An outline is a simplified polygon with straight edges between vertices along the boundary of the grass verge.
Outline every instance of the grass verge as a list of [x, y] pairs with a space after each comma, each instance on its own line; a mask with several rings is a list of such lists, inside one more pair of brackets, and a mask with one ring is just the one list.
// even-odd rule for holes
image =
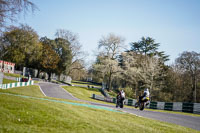
[[76, 87], [78, 86], [61, 86], [74, 96], [80, 99], [90, 101], [98, 101], [96, 100], [95, 100], [91, 98], [92, 94], [101, 95], [101, 94], [98, 89], [94, 88]]
[[[110, 103], [98, 100], [93, 99], [91, 98], [92, 94], [101, 95], [101, 93], [97, 90], [99, 89], [91, 88], [78, 87], [74, 86], [63, 86], [64, 90], [65, 89], [74, 96], [80, 99], [89, 101], [94, 102], [96, 102], [106, 104], [110, 104], [114, 105], [114, 103]], [[183, 115], [196, 116], [200, 117], [200, 115], [198, 114], [188, 113], [180, 112], [170, 111], [162, 110], [148, 109], [144, 109], [146, 110], [158, 112], [169, 113], [178, 114]], [[132, 108], [136, 109], [132, 106], [126, 106], [126, 105], [124, 106], [128, 108]]]
[[102, 95], [100, 91], [96, 88], [87, 88], [83, 87], [71, 86], [61, 86], [74, 96], [80, 99], [89, 101], [93, 102], [106, 104], [115, 105], [114, 103], [111, 103], [98, 100], [94, 99], [92, 99], [92, 94], [101, 95]]
[[39, 83], [39, 81], [34, 80], [34, 83]]
[[14, 83], [18, 81], [6, 79], [4, 78], [3, 80], [3, 84]]
[[23, 77], [19, 74], [9, 73], [4, 73], [5, 76], [16, 77]]
[[72, 81], [71, 84], [74, 85], [79, 85], [88, 86], [93, 87], [91, 86], [101, 88], [101, 85], [98, 85], [93, 83], [81, 81]]
[[32, 86], [17, 87], [3, 90], [5, 89], [0, 89], [0, 92], [4, 92], [8, 93], [17, 94], [30, 96], [39, 97], [44, 97], [44, 96], [41, 92], [39, 87], [36, 85], [30, 85]]
[[175, 114], [186, 115], [191, 116], [200, 117], [200, 114], [196, 114], [183, 112], [170, 111], [164, 110], [160, 110], [148, 109], [144, 109], [146, 110], [158, 112], [161, 112]]
[[26, 98], [9, 95], [0, 94], [0, 115], [1, 119], [0, 124], [0, 132], [4, 133], [5, 132], [13, 133], [20, 132], [20, 133], [27, 132], [35, 132], [52, 133], [56, 132], [75, 133], [119, 133], [123, 132], [130, 133], [134, 132], [138, 133], [142, 132], [149, 133], [153, 132], [160, 133], [170, 132], [183, 133], [192, 133], [200, 132], [195, 130], [172, 124], [170, 124], [149, 119], [143, 118], [128, 114], [124, 114], [107, 111], [99, 109], [95, 109], [84, 107], [75, 106], [67, 104], [41, 100], [36, 99]]

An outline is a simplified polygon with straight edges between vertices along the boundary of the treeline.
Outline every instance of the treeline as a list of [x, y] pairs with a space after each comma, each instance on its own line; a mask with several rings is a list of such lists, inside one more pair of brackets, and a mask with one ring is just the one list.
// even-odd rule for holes
[[[154, 39], [149, 37], [143, 37], [137, 42], [130, 43], [131, 48], [123, 52], [120, 50], [125, 47], [124, 44], [124, 39], [121, 37], [110, 33], [109, 35], [100, 39], [98, 45], [100, 52], [98, 53], [96, 61], [88, 72], [90, 76], [92, 76], [93, 80], [100, 83], [102, 82], [106, 84], [108, 90], [115, 91], [124, 88], [128, 97], [136, 98], [145, 87], [150, 88], [151, 96], [151, 100], [156, 101], [196, 102], [200, 102], [200, 53], [192, 51], [193, 52], [186, 51], [180, 54], [173, 65], [166, 65], [165, 62], [170, 58], [162, 51], [158, 51], [160, 43], [156, 43]], [[39, 38], [36, 32], [31, 27], [24, 25], [17, 27], [12, 26], [8, 27], [7, 22], [17, 21], [17, 16], [22, 12], [26, 13], [30, 10], [33, 11], [37, 9], [36, 5], [28, 0], [20, 0], [16, 1], [10, 0], [1, 0], [0, 19], [0, 59], [16, 63], [17, 68], [28, 67], [37, 69], [48, 74], [55, 73], [58, 75], [63, 74], [70, 75], [74, 79], [78, 80], [86, 78], [86, 71], [84, 61], [85, 54], [81, 51], [81, 47], [76, 34], [66, 30], [56, 30], [55, 39], [50, 39], [46, 37]]]
[[[44, 37], [39, 38], [37, 34], [30, 26], [24, 25], [20, 25], [19, 27], [11, 26], [2, 33], [0, 37], [0, 59], [16, 63], [16, 68], [22, 70], [23, 67], [27, 67], [39, 70], [38, 77], [40, 72], [44, 72], [48, 73], [50, 81], [51, 74], [54, 73], [60, 76], [61, 74], [66, 75], [72, 76], [76, 75], [76, 79], [80, 79], [84, 77], [86, 73], [84, 65], [84, 59], [83, 61], [84, 54], [81, 50], [81, 46], [78, 40], [78, 36], [75, 34], [67, 30], [59, 29], [55, 34], [55, 39], [51, 39]], [[81, 73], [78, 78], [77, 73]]]
[[39, 8], [30, 0], [16, 0], [18, 1], [10, 0], [1, 0], [0, 7], [1, 5], [0, 12], [0, 59], [3, 60], [10, 61], [16, 63], [17, 69], [22, 69], [22, 67], [27, 67], [37, 69], [39, 71], [48, 73], [49, 76], [52, 73], [56, 73], [57, 75], [64, 74], [70, 75], [74, 79], [79, 80], [85, 77], [86, 73], [84, 61], [85, 53], [81, 50], [81, 46], [78, 40], [78, 36], [70, 31], [61, 29], [57, 31], [55, 35], [55, 39], [50, 39], [46, 37], [40, 38], [34, 30], [30, 27], [26, 25], [22, 25], [18, 27], [13, 26], [9, 26], [9, 22], [17, 22], [20, 15], [26, 16], [28, 12], [33, 12]]
[[142, 37], [138, 42], [134, 42], [130, 43], [131, 48], [123, 52], [120, 52], [121, 48], [123, 48], [124, 39], [121, 37], [113, 34], [109, 34], [108, 36], [101, 38], [98, 45], [99, 47], [99, 53], [95, 62], [89, 72], [93, 75], [93, 80], [107, 84], [107, 89], [110, 91], [116, 91], [120, 89], [124, 88], [126, 95], [132, 98], [136, 98], [141, 92], [146, 87], [150, 89], [151, 96], [151, 100], [156, 101], [183, 102], [200, 102], [200, 53], [194, 52], [195, 51], [190, 52], [186, 51], [181, 54], [175, 61], [174, 65], [166, 65], [165, 62], [169, 60], [169, 56], [163, 51], [158, 51], [160, 44], [155, 42], [154, 38], [148, 37]]

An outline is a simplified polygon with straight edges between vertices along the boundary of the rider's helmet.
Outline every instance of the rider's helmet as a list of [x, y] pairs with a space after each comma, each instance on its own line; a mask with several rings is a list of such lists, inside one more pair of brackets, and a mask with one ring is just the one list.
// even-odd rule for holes
[[147, 88], [145, 88], [144, 91], [149, 91], [149, 89]]
[[121, 90], [121, 97], [125, 98], [125, 94], [124, 90]]

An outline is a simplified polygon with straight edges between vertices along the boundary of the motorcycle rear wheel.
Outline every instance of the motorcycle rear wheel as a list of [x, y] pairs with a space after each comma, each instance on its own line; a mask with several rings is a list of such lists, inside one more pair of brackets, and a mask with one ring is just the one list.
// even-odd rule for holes
[[144, 102], [141, 102], [139, 108], [141, 111], [144, 110]]

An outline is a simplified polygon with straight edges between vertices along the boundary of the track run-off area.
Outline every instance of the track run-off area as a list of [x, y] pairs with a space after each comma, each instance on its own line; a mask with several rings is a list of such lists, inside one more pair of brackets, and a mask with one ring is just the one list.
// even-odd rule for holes
[[141, 111], [137, 109], [131, 108], [125, 108], [127, 107], [120, 109], [121, 108], [116, 108], [115, 105], [105, 104], [98, 103], [82, 100], [75, 97], [68, 92], [57, 84], [45, 82], [41, 83], [39, 83], [40, 89], [45, 96], [50, 97], [66, 99], [77, 101], [85, 102], [89, 104], [79, 104], [71, 102], [66, 102], [66, 104], [73, 104], [79, 106], [83, 106], [93, 108], [102, 109], [115, 112], [121, 112], [129, 113], [135, 115], [136, 115], [139, 117], [143, 117], [161, 121], [175, 124], [194, 129], [200, 131], [200, 117], [196, 116], [187, 115], [171, 113], [162, 112], [152, 111], [145, 110]]

